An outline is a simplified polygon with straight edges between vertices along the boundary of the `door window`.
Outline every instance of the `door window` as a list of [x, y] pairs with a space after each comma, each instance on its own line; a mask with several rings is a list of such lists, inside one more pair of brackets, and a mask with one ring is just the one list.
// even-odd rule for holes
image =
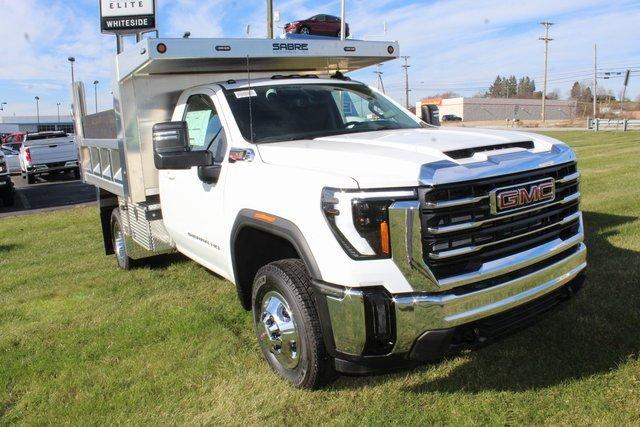
[[184, 117], [184, 121], [186, 121], [189, 134], [189, 142], [192, 150], [196, 151], [209, 150], [216, 154], [219, 148], [222, 125], [218, 114], [210, 98], [205, 95], [193, 95], [188, 99]]

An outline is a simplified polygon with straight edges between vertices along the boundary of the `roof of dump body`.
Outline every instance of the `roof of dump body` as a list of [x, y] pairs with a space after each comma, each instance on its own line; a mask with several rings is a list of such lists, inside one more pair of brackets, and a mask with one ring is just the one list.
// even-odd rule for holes
[[[150, 38], [144, 39], [117, 56], [116, 69], [118, 80], [122, 80], [132, 75], [166, 74], [218, 73], [246, 72], [248, 68], [253, 72], [275, 72], [281, 71], [307, 73], [313, 72], [330, 74], [336, 71], [348, 72], [398, 58], [399, 48], [397, 42], [326, 39], [192, 39], [162, 39]], [[163, 43], [167, 50], [161, 54], [157, 47]]]

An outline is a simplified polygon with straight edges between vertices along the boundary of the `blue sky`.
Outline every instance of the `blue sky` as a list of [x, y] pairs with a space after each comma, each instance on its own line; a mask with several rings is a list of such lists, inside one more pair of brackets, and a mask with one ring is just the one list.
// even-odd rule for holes
[[[537, 39], [543, 34], [539, 21], [549, 20], [558, 24], [552, 28], [549, 64], [549, 91], [558, 89], [565, 97], [573, 81], [590, 82], [593, 59], [593, 44], [598, 42], [600, 66], [606, 71], [639, 70], [632, 74], [628, 94], [632, 99], [640, 95], [640, 0], [521, 0], [517, 1], [495, 0], [347, 0], [347, 18], [355, 38], [399, 40], [402, 54], [411, 56], [410, 79], [413, 99], [448, 90], [470, 97], [486, 88], [498, 74], [535, 77], [539, 89], [542, 85], [544, 44]], [[35, 96], [40, 96], [41, 114], [55, 114], [57, 102], [69, 106], [69, 65], [66, 58], [71, 55], [76, 57], [77, 78], [88, 84], [99, 79], [99, 109], [110, 108], [110, 58], [115, 48], [115, 37], [99, 33], [98, 0], [0, 0], [0, 101], [9, 103], [1, 114], [35, 114]], [[246, 24], [251, 26], [251, 37], [263, 37], [266, 33], [265, 0], [158, 0], [160, 34], [164, 37], [177, 37], [187, 30], [195, 37], [245, 37]], [[281, 12], [281, 27], [285, 22], [319, 13], [339, 14], [340, 1], [274, 0], [275, 9]], [[400, 60], [383, 65], [384, 79], [389, 94], [399, 100], [403, 99], [403, 77]], [[619, 94], [623, 82], [619, 78], [599, 82], [603, 87]], [[375, 85], [373, 70], [364, 70], [354, 75], [358, 79]], [[385, 21], [388, 31], [384, 36]]]

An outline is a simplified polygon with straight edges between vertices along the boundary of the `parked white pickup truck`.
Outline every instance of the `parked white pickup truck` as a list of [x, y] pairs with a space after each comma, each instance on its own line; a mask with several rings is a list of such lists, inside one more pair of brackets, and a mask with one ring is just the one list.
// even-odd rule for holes
[[447, 129], [429, 126], [383, 94], [342, 74], [398, 57], [397, 43], [330, 40], [297, 41], [202, 39], [146, 39], [119, 55], [115, 64], [114, 111], [87, 116], [82, 82], [74, 87], [74, 106], [84, 180], [100, 187], [100, 213], [106, 252], [115, 255], [120, 268], [132, 268], [135, 258], [176, 250], [235, 284], [241, 305], [252, 312], [258, 342], [271, 368], [296, 387], [314, 388], [332, 378], [335, 372], [355, 374], [375, 372], [438, 359], [453, 352], [474, 347], [520, 327], [569, 297], [582, 284], [586, 261], [576, 156], [566, 144], [542, 135], [474, 129]]
[[38, 175], [56, 173], [73, 172], [76, 179], [80, 178], [78, 159], [78, 152], [73, 135], [69, 135], [62, 131], [51, 131], [47, 132], [31, 133], [26, 135], [20, 150], [20, 164], [22, 177], [27, 179], [28, 184], [34, 184]]

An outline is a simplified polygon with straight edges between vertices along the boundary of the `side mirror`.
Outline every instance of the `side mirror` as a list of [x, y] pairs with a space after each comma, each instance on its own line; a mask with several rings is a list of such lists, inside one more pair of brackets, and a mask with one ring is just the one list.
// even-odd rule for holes
[[153, 127], [153, 141], [154, 163], [157, 169], [161, 170], [174, 169], [172, 170], [180, 169], [184, 170], [199, 166], [208, 166], [214, 163], [212, 155], [209, 151], [191, 151], [188, 132], [187, 123], [183, 121], [179, 122], [168, 122], [155, 124]]

